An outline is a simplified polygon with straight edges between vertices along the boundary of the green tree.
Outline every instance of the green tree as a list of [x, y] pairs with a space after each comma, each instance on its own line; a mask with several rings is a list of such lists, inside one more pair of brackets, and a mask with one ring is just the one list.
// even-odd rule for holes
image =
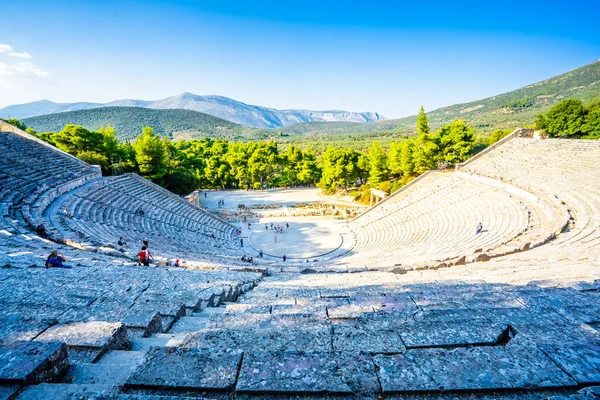
[[398, 177], [402, 175], [402, 142], [390, 142], [390, 148], [388, 158], [388, 167], [390, 172], [393, 176]]
[[389, 171], [387, 165], [387, 156], [378, 141], [374, 141], [371, 146], [369, 150], [369, 159], [370, 165], [369, 180], [374, 186], [385, 180], [388, 179]]
[[165, 141], [161, 140], [160, 136], [156, 135], [151, 127], [143, 127], [141, 135], [137, 136], [135, 143], [132, 145], [135, 152], [135, 158], [137, 162], [140, 175], [160, 184], [164, 183], [163, 177], [167, 174], [168, 159], [167, 150]]
[[413, 156], [414, 150], [414, 139], [409, 139], [402, 142], [401, 149], [401, 159], [400, 168], [402, 172], [403, 176], [410, 176], [414, 174], [415, 170], [415, 165]]
[[468, 126], [464, 120], [455, 120], [452, 123], [442, 126], [437, 133], [439, 140], [442, 159], [452, 165], [466, 160], [470, 157], [474, 144], [474, 129]]
[[427, 134], [431, 131], [428, 124], [429, 120], [425, 113], [424, 108], [425, 107], [421, 106], [416, 121], [417, 133], [418, 135]]
[[102, 133], [89, 131], [82, 127], [71, 124], [67, 124], [60, 132], [52, 135], [52, 140], [58, 148], [77, 157], [80, 152], [92, 152], [102, 154], [103, 152], [103, 137]]
[[536, 129], [544, 130], [552, 137], [565, 137], [587, 133], [584, 131], [585, 125], [586, 111], [581, 101], [576, 99], [566, 99], [550, 108], [545, 115], [536, 117]]
[[582, 130], [587, 133], [587, 137], [593, 139], [600, 139], [600, 100], [586, 107], [586, 114], [584, 126]]

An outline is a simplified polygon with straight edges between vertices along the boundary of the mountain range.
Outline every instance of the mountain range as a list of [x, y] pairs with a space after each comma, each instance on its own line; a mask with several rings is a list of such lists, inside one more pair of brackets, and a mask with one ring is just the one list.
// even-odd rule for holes
[[[567, 72], [505, 93], [467, 103], [457, 104], [432, 110], [426, 110], [431, 128], [435, 129], [456, 119], [462, 119], [472, 126], [479, 132], [485, 133], [500, 129], [512, 129], [533, 124], [537, 114], [545, 111], [565, 98], [579, 99], [585, 103], [600, 101], [600, 60], [599, 60]], [[381, 120], [370, 124], [359, 124], [348, 122], [314, 122], [289, 126], [280, 130], [290, 134], [328, 134], [374, 132], [389, 133], [410, 133], [415, 131], [415, 122], [416, 114], [398, 119]], [[415, 113], [420, 105], [416, 104]]]
[[349, 122], [368, 123], [383, 120], [383, 116], [374, 112], [354, 112], [337, 110], [317, 111], [292, 109], [282, 110], [247, 104], [222, 96], [209, 95], [201, 96], [186, 92], [181, 94], [155, 101], [133, 100], [118, 100], [107, 103], [92, 103], [88, 102], [70, 103], [56, 103], [46, 100], [42, 100], [29, 103], [9, 106], [0, 109], [0, 117], [21, 119], [63, 112], [105, 107], [136, 107], [154, 109], [181, 109], [197, 111], [230, 121], [244, 126], [260, 128], [277, 128], [294, 124], [319, 121], [326, 122]]

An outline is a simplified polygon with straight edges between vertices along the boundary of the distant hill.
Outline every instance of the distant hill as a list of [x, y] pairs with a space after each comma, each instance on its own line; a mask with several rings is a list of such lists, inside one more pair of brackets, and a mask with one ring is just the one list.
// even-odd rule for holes
[[[433, 110], [426, 110], [432, 128], [435, 129], [456, 119], [464, 119], [479, 131], [489, 132], [498, 129], [509, 129], [532, 124], [537, 114], [548, 109], [565, 98], [574, 98], [587, 102], [600, 101], [600, 60], [595, 62], [554, 77], [524, 87], [510, 92], [468, 103], [454, 105]], [[414, 131], [416, 115], [397, 119], [380, 121], [365, 125], [352, 125], [345, 123], [321, 123], [317, 122], [287, 126], [279, 130], [286, 133], [323, 134], [336, 134], [343, 130], [346, 133], [360, 133], [368, 130], [372, 132], [393, 130], [400, 132]], [[421, 105], [414, 105], [416, 110]]]
[[123, 139], [132, 138], [140, 134], [143, 126], [151, 126], [157, 134], [168, 136], [173, 136], [175, 139], [209, 137], [233, 139], [261, 139], [267, 136], [263, 130], [245, 127], [210, 115], [189, 110], [158, 110], [136, 107], [104, 107], [65, 112], [23, 119], [24, 123], [38, 132], [59, 131], [67, 124], [73, 124], [80, 125], [90, 130], [96, 130], [109, 124], [117, 130], [119, 138]]
[[10, 106], [0, 109], [0, 117], [21, 119], [60, 112], [94, 108], [122, 106], [129, 107], [141, 107], [153, 109], [183, 109], [196, 111], [204, 113], [246, 126], [262, 128], [274, 128], [306, 122], [319, 121], [335, 122], [344, 121], [366, 123], [382, 120], [383, 118], [380, 114], [372, 112], [353, 112], [336, 110], [322, 111], [298, 110], [294, 109], [280, 110], [247, 104], [222, 96], [201, 96], [185, 92], [178, 95], [155, 101], [133, 100], [118, 100], [103, 104], [99, 103], [54, 103], [47, 100], [43, 100], [25, 104]]

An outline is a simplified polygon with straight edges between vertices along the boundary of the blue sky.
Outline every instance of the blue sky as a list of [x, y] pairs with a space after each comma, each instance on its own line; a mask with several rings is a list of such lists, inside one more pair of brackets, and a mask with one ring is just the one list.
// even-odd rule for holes
[[336, 109], [379, 112], [389, 118], [415, 114], [422, 104], [427, 110], [502, 93], [567, 71], [600, 58], [600, 1], [544, 1], [502, 2], [466, 1], [423, 2], [383, 1], [175, 1], [168, 2], [0, 0], [0, 11], [4, 16], [0, 29], [0, 107], [44, 98], [59, 102], [93, 101], [102, 102], [125, 98], [153, 100], [185, 92], [223, 95], [248, 103], [277, 108]]

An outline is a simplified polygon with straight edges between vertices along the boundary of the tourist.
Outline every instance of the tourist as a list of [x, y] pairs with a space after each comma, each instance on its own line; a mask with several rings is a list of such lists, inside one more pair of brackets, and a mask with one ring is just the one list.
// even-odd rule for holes
[[259, 250], [259, 256], [258, 254], [259, 258], [263, 258], [264, 253], [263, 252], [262, 250]]
[[482, 232], [483, 228], [483, 226], [481, 222], [479, 222], [476, 229], [476, 234], [478, 234]]
[[249, 231], [251, 228], [251, 224], [249, 221], [247, 225], [248, 229]]
[[204, 196], [206, 198], [207, 198], [207, 194], [205, 191]]
[[244, 247], [244, 243], [243, 238], [240, 238], [240, 243], [241, 247]]
[[63, 211], [64, 216], [68, 218], [71, 218], [72, 216], [68, 211], [68, 210], [66, 207]]
[[265, 230], [266, 230], [270, 229], [268, 228], [268, 224], [265, 224]]
[[150, 252], [147, 248], [147, 246], [142, 246], [142, 248], [138, 255], [139, 263], [143, 264], [145, 266], [149, 266], [150, 264], [150, 259], [152, 258], [153, 260], [153, 257]]
[[37, 226], [36, 231], [38, 235], [39, 236], [45, 239], [47, 238], [47, 231], [43, 223], [41, 223]]
[[62, 263], [66, 262], [66, 258], [62, 255], [58, 253], [58, 250], [54, 250], [47, 259], [45, 265], [46, 268], [66, 268], [70, 270], [71, 266], [66, 265]]
[[282, 258], [284, 262], [288, 259], [287, 258], [285, 254], [284, 254]]
[[141, 216], [145, 216], [145, 212], [141, 207], [139, 211], [139, 212]]
[[274, 243], [277, 243], [277, 235], [274, 235]]
[[180, 260], [178, 259], [177, 258], [173, 264], [174, 267], [179, 267], [180, 265]]
[[118, 245], [121, 246], [127, 246], [127, 244], [123, 237], [121, 236], [118, 241]]
[[289, 223], [286, 222], [286, 227], [288, 230], [290, 226]]
[[243, 262], [246, 262], [247, 260], [246, 255], [244, 255], [241, 257], [241, 261]]

